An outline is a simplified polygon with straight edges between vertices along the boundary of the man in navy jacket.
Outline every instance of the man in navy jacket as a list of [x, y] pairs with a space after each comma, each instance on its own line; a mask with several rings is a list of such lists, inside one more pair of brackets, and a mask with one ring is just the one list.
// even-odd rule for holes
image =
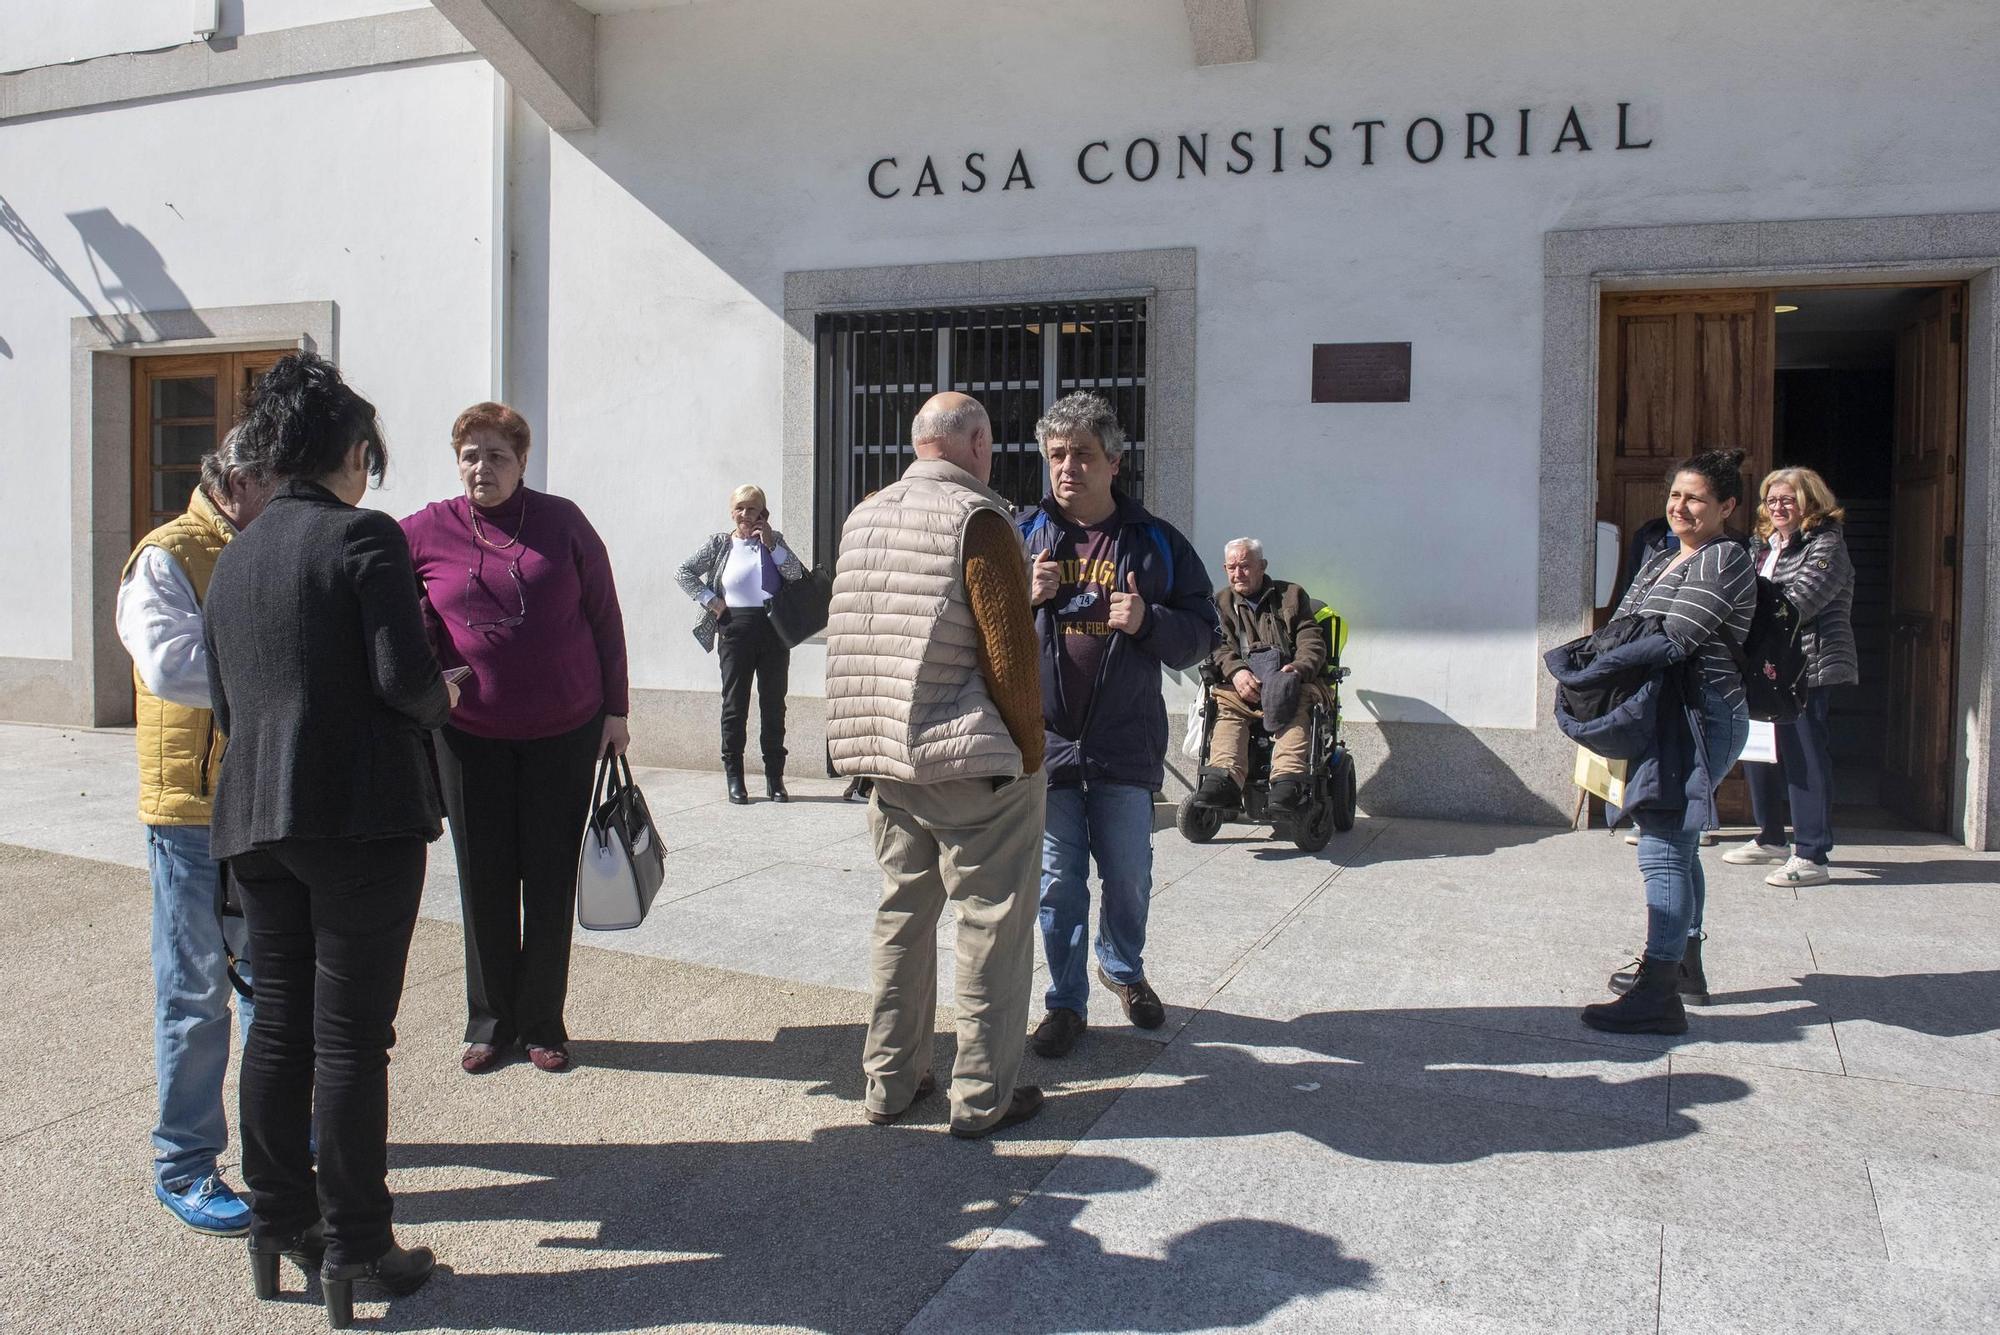
[[1090, 861], [1096, 857], [1102, 900], [1096, 949], [1098, 978], [1119, 998], [1128, 1019], [1139, 1028], [1157, 1028], [1165, 1019], [1160, 999], [1144, 978], [1143, 955], [1151, 883], [1153, 799], [1162, 786], [1169, 731], [1162, 691], [1162, 667], [1189, 670], [1209, 655], [1219, 638], [1210, 577], [1184, 535], [1115, 488], [1125, 438], [1111, 405], [1096, 393], [1080, 392], [1063, 397], [1037, 424], [1036, 435], [1049, 467], [1051, 493], [1018, 521], [1031, 563], [1032, 595], [1040, 644], [1049, 790], [1043, 846], [1039, 920], [1052, 982], [1032, 1044], [1043, 1057], [1062, 1057], [1087, 1026]]

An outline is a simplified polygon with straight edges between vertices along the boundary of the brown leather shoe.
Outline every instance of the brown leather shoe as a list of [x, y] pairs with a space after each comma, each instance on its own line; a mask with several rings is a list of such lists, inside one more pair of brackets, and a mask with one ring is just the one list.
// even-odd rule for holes
[[870, 1109], [864, 1111], [866, 1120], [872, 1124], [882, 1126], [894, 1124], [919, 1102], [936, 1093], [937, 1083], [933, 1072], [927, 1071], [920, 1079], [909, 1103], [903, 1110], [896, 1112], [882, 1112]]
[[997, 1121], [985, 1127], [977, 1129], [965, 1129], [955, 1126], [951, 1127], [951, 1135], [961, 1139], [979, 1139], [1005, 1128], [1030, 1120], [1042, 1110], [1045, 1100], [1039, 1087], [1032, 1085], [1018, 1085], [1014, 1092], [1007, 1109]]
[[528, 1046], [527, 1055], [536, 1068], [547, 1073], [559, 1073], [569, 1070], [572, 1064], [570, 1056], [565, 1046]]
[[1099, 964], [1096, 971], [1098, 980], [1118, 997], [1128, 1020], [1136, 1027], [1149, 1030], [1159, 1028], [1165, 1021], [1164, 1006], [1155, 992], [1143, 978], [1129, 985], [1116, 983]]
[[492, 1044], [476, 1043], [468, 1046], [461, 1058], [462, 1069], [468, 1074], [481, 1074], [492, 1070], [502, 1064], [504, 1054], [500, 1048]]

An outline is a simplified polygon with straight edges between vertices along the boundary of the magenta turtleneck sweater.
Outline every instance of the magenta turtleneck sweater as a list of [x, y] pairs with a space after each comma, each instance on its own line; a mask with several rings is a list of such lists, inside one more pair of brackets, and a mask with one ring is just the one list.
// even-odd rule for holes
[[575, 503], [522, 486], [500, 506], [478, 509], [478, 535], [474, 531], [472, 504], [464, 495], [432, 503], [402, 521], [424, 591], [423, 610], [442, 667], [471, 667], [450, 725], [475, 736], [513, 741], [549, 737], [577, 729], [601, 712], [623, 716], [629, 709], [625, 634], [608, 554], [600, 538]]

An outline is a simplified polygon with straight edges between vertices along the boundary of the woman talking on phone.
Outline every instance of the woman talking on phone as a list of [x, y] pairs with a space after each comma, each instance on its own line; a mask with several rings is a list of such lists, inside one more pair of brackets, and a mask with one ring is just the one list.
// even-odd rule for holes
[[468, 1019], [462, 1069], [474, 1075], [501, 1065], [518, 1042], [537, 1069], [559, 1073], [571, 1065], [564, 1022], [578, 849], [599, 756], [624, 753], [629, 740], [626, 640], [606, 546], [574, 502], [529, 488], [522, 480], [532, 441], [528, 423], [510, 407], [487, 401], [460, 413], [450, 435], [463, 494], [432, 503], [402, 522], [424, 591], [424, 615], [441, 664], [462, 692], [459, 703], [439, 735], [438, 767], [456, 854], [464, 925]]
[[712, 535], [678, 570], [679, 586], [704, 610], [693, 632], [702, 648], [718, 650], [722, 680], [721, 751], [729, 802], [747, 804], [743, 765], [749, 700], [753, 678], [759, 695], [761, 748], [768, 796], [779, 803], [789, 800], [783, 781], [785, 758], [785, 698], [788, 684], [789, 650], [772, 627], [765, 603], [784, 581], [802, 580], [807, 572], [772, 525], [766, 496], [759, 487], [745, 484], [730, 495], [731, 528]]

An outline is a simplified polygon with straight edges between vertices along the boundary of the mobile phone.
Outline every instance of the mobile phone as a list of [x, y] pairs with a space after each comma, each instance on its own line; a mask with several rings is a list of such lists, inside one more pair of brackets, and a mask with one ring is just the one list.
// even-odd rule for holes
[[454, 684], [460, 683], [471, 675], [472, 669], [468, 666], [460, 666], [443, 670], [442, 676], [446, 682]]

